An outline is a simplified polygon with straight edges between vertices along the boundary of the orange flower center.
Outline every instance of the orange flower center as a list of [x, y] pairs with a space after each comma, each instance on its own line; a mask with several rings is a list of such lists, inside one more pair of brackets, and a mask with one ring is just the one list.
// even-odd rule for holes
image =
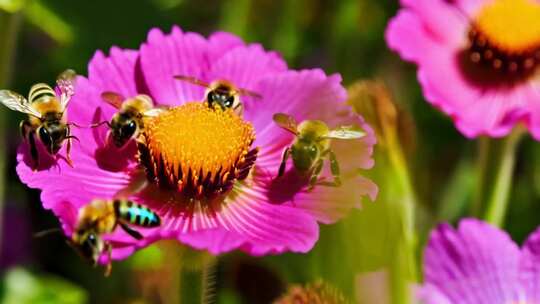
[[540, 47], [540, 2], [533, 0], [495, 0], [484, 7], [475, 18], [477, 30], [485, 35], [488, 40], [496, 47], [509, 53], [521, 53]]
[[471, 62], [487, 65], [493, 69], [519, 76], [527, 76], [532, 74], [540, 62], [540, 2], [533, 0], [493, 0], [484, 6], [473, 19], [469, 35], [471, 40], [470, 53]]
[[146, 167], [147, 175], [159, 185], [175, 189], [191, 198], [201, 199], [214, 197], [228, 192], [232, 187], [235, 181], [245, 179], [254, 163], [257, 155], [258, 149], [249, 150], [255, 138], [254, 130], [251, 124], [243, 120], [231, 110], [211, 109], [204, 103], [198, 102], [191, 102], [171, 109], [157, 117], [146, 120], [143, 135], [143, 139], [147, 145], [140, 145], [140, 161]]

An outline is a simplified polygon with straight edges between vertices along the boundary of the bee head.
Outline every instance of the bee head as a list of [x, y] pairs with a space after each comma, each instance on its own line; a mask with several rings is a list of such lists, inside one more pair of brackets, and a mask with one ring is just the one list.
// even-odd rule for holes
[[134, 136], [137, 131], [138, 127], [137, 122], [134, 117], [122, 113], [114, 117], [111, 122], [111, 134], [114, 145], [118, 148], [122, 147]]
[[92, 231], [88, 232], [84, 231], [78, 231], [73, 235], [72, 242], [80, 255], [85, 259], [89, 261], [94, 265], [96, 265], [98, 261], [100, 255], [104, 249], [105, 246], [103, 241], [98, 234]]
[[209, 90], [207, 94], [207, 100], [209, 107], [213, 108], [215, 102], [224, 110], [228, 108], [236, 108], [236, 105], [239, 103], [238, 94], [234, 92], [234, 90], [230, 87], [222, 84], [218, 84], [215, 88]]
[[315, 162], [320, 156], [320, 149], [317, 143], [303, 142], [300, 141], [292, 147], [291, 151], [293, 160], [295, 166], [298, 170], [306, 172], [312, 168]]
[[59, 121], [53, 121], [51, 122], [45, 122], [42, 126], [38, 128], [37, 134], [40, 140], [46, 148], [47, 152], [53, 155], [57, 153], [62, 146], [63, 141], [67, 138], [69, 134], [68, 127], [64, 124]]

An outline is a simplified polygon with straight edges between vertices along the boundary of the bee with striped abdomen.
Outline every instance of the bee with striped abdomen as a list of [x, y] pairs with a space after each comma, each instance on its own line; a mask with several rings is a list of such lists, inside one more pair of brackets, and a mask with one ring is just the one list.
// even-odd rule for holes
[[207, 83], [194, 77], [178, 75], [174, 77], [176, 79], [186, 81], [193, 84], [205, 87], [207, 88], [204, 101], [206, 102], [209, 107], [213, 109], [216, 103], [222, 110], [231, 109], [236, 113], [241, 116], [243, 112], [243, 105], [240, 100], [240, 96], [248, 96], [259, 99], [263, 97], [258, 94], [245, 89], [236, 87], [234, 84], [226, 80], [216, 80], [211, 83]]
[[141, 94], [134, 97], [126, 99], [120, 94], [112, 92], [105, 92], [101, 94], [103, 100], [115, 107], [118, 111], [107, 124], [111, 131], [110, 136], [114, 145], [118, 148], [124, 147], [130, 140], [134, 138], [136, 139], [144, 127], [144, 117], [151, 117], [156, 116], [164, 110], [163, 108], [155, 108], [152, 100], [149, 96]]
[[307, 174], [309, 177], [309, 190], [314, 187], [322, 170], [324, 163], [324, 158], [328, 158], [330, 162], [330, 170], [334, 178], [333, 184], [337, 186], [341, 185], [339, 164], [333, 151], [331, 150], [330, 145], [332, 139], [343, 139], [348, 140], [361, 138], [365, 136], [365, 132], [359, 128], [354, 126], [341, 126], [332, 130], [323, 121], [317, 120], [306, 120], [298, 124], [292, 116], [282, 113], [275, 113], [273, 117], [274, 122], [284, 129], [294, 134], [296, 138], [292, 145], [284, 150], [281, 164], [278, 173], [278, 177], [282, 177], [285, 172], [287, 159], [291, 156], [296, 170], [302, 174]]
[[125, 199], [115, 199], [113, 200], [94, 200], [88, 204], [80, 208], [79, 211], [75, 229], [70, 240], [70, 244], [80, 253], [82, 257], [90, 261], [93, 265], [97, 265], [98, 260], [103, 252], [108, 252], [108, 263], [106, 267], [105, 275], [108, 276], [112, 270], [111, 257], [112, 247], [110, 243], [102, 239], [103, 234], [113, 233], [118, 225], [127, 233], [138, 241], [144, 237], [137, 231], [132, 229], [130, 226], [135, 226], [145, 228], [152, 228], [160, 226], [161, 221], [158, 215], [148, 208]]
[[72, 164], [69, 154], [71, 147], [71, 139], [77, 137], [71, 136], [70, 129], [70, 124], [68, 124], [65, 111], [70, 100], [74, 92], [76, 73], [72, 70], [66, 70], [58, 76], [57, 83], [59, 94], [47, 84], [39, 83], [32, 86], [29, 92], [28, 100], [19, 94], [9, 90], [0, 90], [0, 102], [10, 109], [27, 114], [28, 118], [20, 122], [20, 129], [23, 136], [29, 143], [30, 147], [30, 152], [33, 162], [33, 169], [36, 170], [39, 165], [38, 151], [36, 145], [36, 137], [42, 142], [47, 152], [51, 155], [55, 156], [62, 146], [63, 142], [67, 140], [66, 160], [71, 166]]

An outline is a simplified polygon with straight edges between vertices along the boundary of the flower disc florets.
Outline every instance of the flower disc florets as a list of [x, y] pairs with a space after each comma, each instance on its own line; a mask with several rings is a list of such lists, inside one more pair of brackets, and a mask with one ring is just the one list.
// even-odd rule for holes
[[487, 64], [492, 68], [499, 71], [531, 75], [540, 60], [540, 4], [529, 0], [498, 0], [483, 7], [477, 15], [469, 33], [471, 42], [470, 57], [473, 62]]
[[148, 177], [163, 187], [175, 189], [190, 199], [212, 199], [221, 194], [227, 193], [232, 187], [235, 181], [245, 179], [254, 163], [257, 155], [257, 149], [249, 150], [255, 138], [254, 130], [251, 124], [243, 120], [231, 110], [211, 109], [203, 102], [191, 102], [174, 108], [154, 118], [148, 120], [143, 137], [146, 145], [140, 145], [140, 161], [146, 169]]

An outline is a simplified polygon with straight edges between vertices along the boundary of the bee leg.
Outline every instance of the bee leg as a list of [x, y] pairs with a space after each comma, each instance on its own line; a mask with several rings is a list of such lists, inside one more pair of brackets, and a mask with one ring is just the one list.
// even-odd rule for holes
[[112, 247], [110, 243], [106, 243], [105, 245], [105, 249], [107, 252], [108, 259], [107, 264], [105, 267], [105, 271], [104, 275], [105, 277], [109, 277], [112, 271]]
[[120, 227], [127, 233], [131, 236], [137, 240], [139, 240], [143, 239], [143, 236], [137, 231], [132, 229], [127, 225], [121, 222], [119, 222]]
[[32, 127], [28, 121], [27, 120], [23, 120], [20, 124], [20, 130], [23, 137], [28, 140], [30, 148], [30, 151], [31, 157], [33, 161], [32, 170], [35, 171], [38, 169], [39, 165], [39, 160], [38, 153], [35, 140], [35, 132], [34, 132]]
[[73, 162], [70, 157], [70, 155], [72, 144], [72, 139], [77, 137], [75, 137], [71, 136], [71, 131], [69, 125], [67, 127], [67, 134], [66, 139], [67, 137], [66, 155], [66, 160], [69, 166], [73, 168]]
[[278, 173], [278, 177], [281, 177], [285, 173], [286, 165], [288, 159], [290, 155], [290, 147], [288, 147], [284, 150], [281, 163], [279, 169]]
[[320, 174], [322, 170], [324, 162], [324, 158], [323, 160], [322, 158], [318, 160], [315, 165], [309, 181], [308, 191], [311, 191], [314, 187], [318, 180]]
[[338, 187], [341, 185], [340, 172], [340, 168], [336, 156], [334, 152], [330, 150], [328, 150], [328, 155], [330, 163], [330, 167], [334, 180], [334, 186]]

